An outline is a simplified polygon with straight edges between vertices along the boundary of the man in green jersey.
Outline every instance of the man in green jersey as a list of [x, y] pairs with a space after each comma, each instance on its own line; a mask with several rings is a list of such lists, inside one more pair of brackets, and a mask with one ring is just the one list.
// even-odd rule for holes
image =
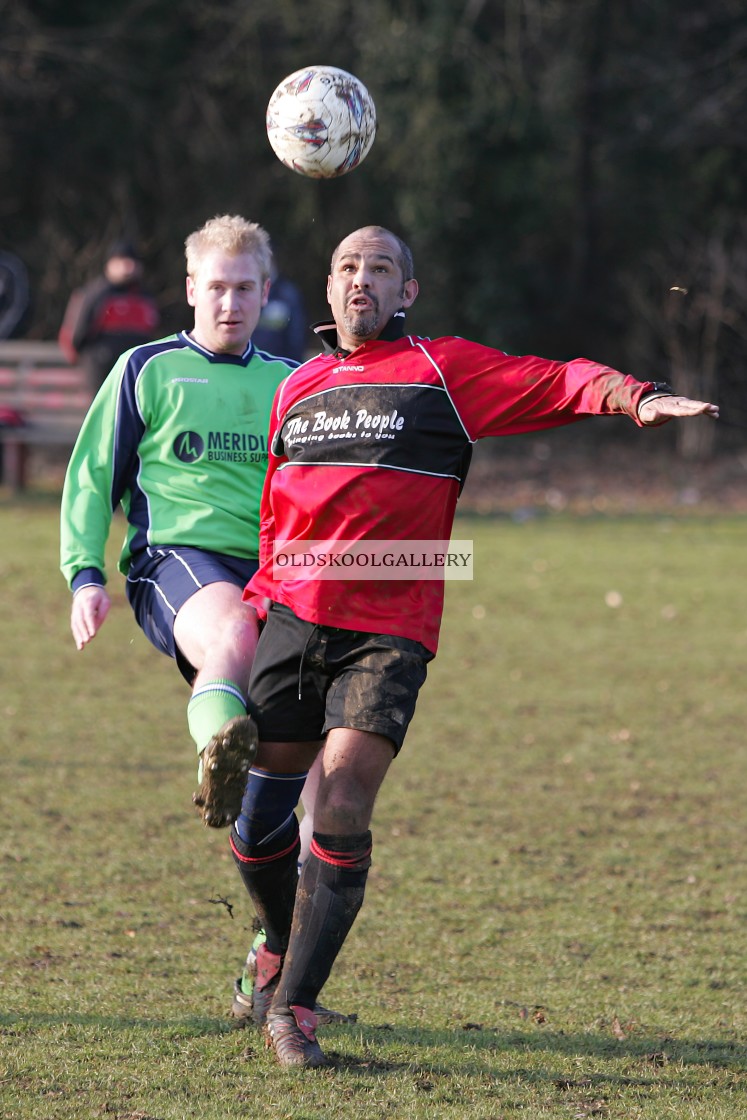
[[73, 593], [71, 630], [80, 651], [96, 636], [110, 608], [103, 557], [114, 510], [121, 504], [129, 524], [118, 567], [126, 578], [126, 593], [140, 626], [154, 646], [174, 658], [192, 690], [187, 712], [189, 728], [199, 754], [199, 788], [194, 797], [206, 825], [221, 827], [237, 818], [248, 771], [256, 750], [256, 730], [246, 711], [248, 679], [257, 639], [256, 612], [242, 601], [242, 590], [257, 568], [260, 496], [267, 463], [266, 433], [275, 389], [297, 363], [258, 351], [250, 340], [268, 297], [272, 260], [269, 236], [263, 228], [236, 215], [215, 217], [186, 239], [186, 298], [194, 310], [193, 328], [129, 350], [118, 359], [96, 397], [81, 430], [67, 470], [61, 509], [61, 568]]

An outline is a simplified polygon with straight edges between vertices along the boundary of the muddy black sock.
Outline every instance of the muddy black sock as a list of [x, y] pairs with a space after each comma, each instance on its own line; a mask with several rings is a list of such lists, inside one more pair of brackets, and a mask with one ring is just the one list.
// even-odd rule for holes
[[283, 955], [287, 948], [298, 881], [298, 855], [300, 847], [297, 818], [292, 816], [288, 829], [268, 843], [249, 845], [241, 839], [234, 826], [231, 831], [230, 843], [233, 855], [243, 882], [251, 898], [259, 921], [266, 934], [266, 946], [271, 953]]
[[309, 856], [304, 865], [298, 885], [291, 937], [286, 955], [276, 1001], [280, 1006], [293, 1004], [312, 1009], [330, 973], [335, 960], [362, 904], [371, 855], [371, 832], [355, 835], [337, 836], [314, 833]]

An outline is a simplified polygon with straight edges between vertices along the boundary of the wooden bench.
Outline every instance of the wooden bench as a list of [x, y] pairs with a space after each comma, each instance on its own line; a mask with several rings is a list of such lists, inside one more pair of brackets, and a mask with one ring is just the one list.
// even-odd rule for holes
[[0, 405], [18, 414], [23, 422], [20, 426], [0, 424], [0, 481], [14, 492], [24, 491], [28, 483], [31, 452], [35, 448], [72, 448], [91, 401], [91, 397], [84, 369], [70, 364], [56, 342], [16, 340], [0, 340]]

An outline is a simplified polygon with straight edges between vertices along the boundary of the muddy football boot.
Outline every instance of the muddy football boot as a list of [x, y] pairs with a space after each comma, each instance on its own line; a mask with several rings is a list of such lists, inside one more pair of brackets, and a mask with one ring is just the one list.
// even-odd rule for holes
[[[255, 980], [257, 973], [257, 959], [258, 951], [265, 941], [265, 931], [259, 931], [248, 954], [242, 976], [235, 980], [231, 1014], [238, 1027], [254, 1024], [264, 1027], [269, 1006], [277, 986], [277, 978], [270, 978], [264, 989], [259, 990], [255, 1001]], [[316, 1002], [314, 1009], [318, 1025], [327, 1025], [337, 1023], [356, 1023], [357, 1014], [346, 1014], [329, 1009]]]
[[239, 815], [249, 770], [255, 758], [258, 742], [257, 728], [250, 716], [237, 716], [227, 722], [211, 739], [200, 755], [200, 768], [201, 776], [199, 789], [193, 794], [193, 802], [199, 809], [203, 822], [206, 826], [218, 828], [230, 825]]
[[317, 1041], [315, 1031], [317, 1023], [317, 1018], [314, 1012], [299, 1006], [291, 1006], [290, 1008], [269, 1012], [265, 1028], [265, 1037], [267, 1046], [273, 1048], [280, 1065], [287, 1067], [319, 1068], [330, 1064]]
[[[270, 991], [259, 995], [259, 999], [255, 1002], [253, 989], [247, 993], [247, 979], [243, 976], [234, 980], [234, 987], [231, 1014], [238, 1028], [253, 1024], [260, 1026], [265, 1025], [268, 1008], [277, 985], [273, 984]], [[314, 1008], [314, 1012], [317, 1018], [317, 1025], [352, 1024], [357, 1022], [357, 1013], [347, 1014], [327, 1008], [317, 1002]]]

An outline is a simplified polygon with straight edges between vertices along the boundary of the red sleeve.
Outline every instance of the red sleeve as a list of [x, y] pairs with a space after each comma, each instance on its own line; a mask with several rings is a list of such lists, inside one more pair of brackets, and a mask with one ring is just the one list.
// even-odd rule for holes
[[426, 344], [427, 351], [438, 367], [470, 439], [520, 433], [567, 424], [585, 416], [626, 414], [638, 424], [637, 408], [640, 398], [654, 387], [651, 381], [642, 382], [604, 365], [580, 358], [565, 363], [533, 356], [518, 357], [459, 338], [445, 338]]

